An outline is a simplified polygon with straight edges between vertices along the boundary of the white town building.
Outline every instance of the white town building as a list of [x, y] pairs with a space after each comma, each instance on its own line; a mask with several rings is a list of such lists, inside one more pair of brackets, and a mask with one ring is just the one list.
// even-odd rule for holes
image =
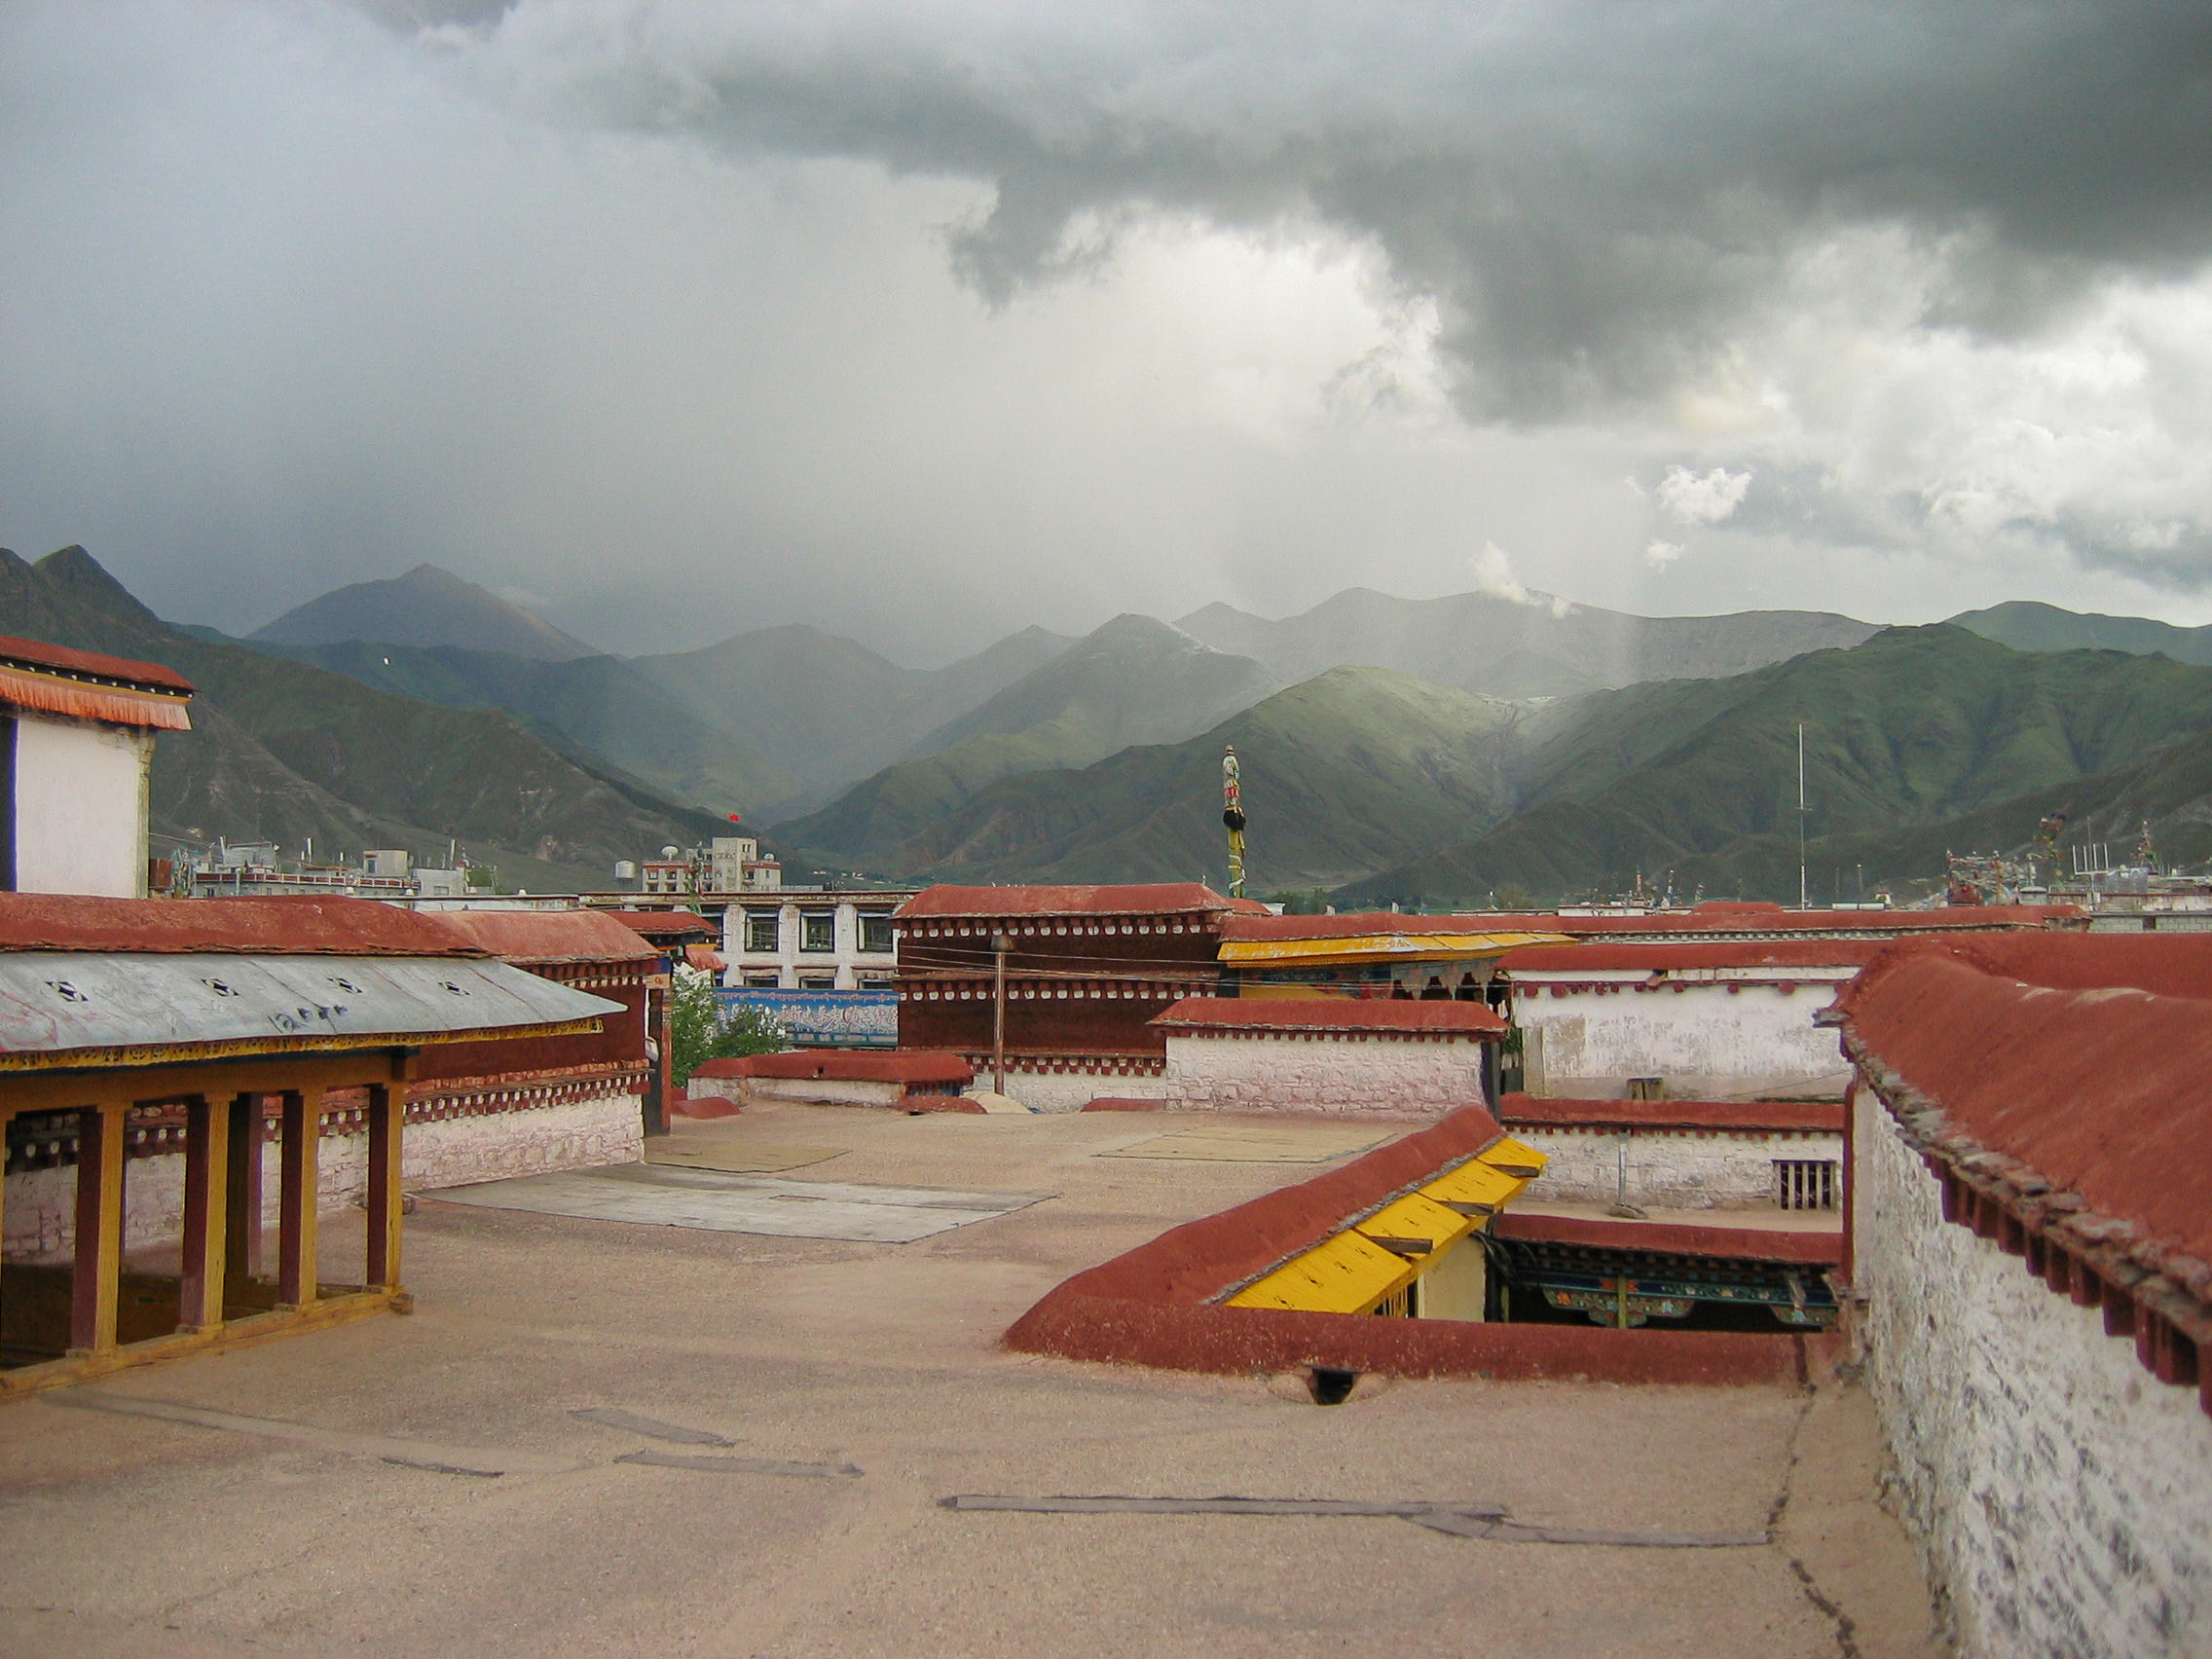
[[892, 916], [917, 890], [830, 891], [785, 889], [772, 894], [733, 896], [722, 914], [724, 932], [721, 954], [728, 966], [722, 981], [728, 987], [820, 991], [891, 990], [897, 960]]
[[147, 894], [150, 768], [157, 732], [189, 729], [190, 683], [166, 667], [0, 636], [0, 890], [141, 899]]

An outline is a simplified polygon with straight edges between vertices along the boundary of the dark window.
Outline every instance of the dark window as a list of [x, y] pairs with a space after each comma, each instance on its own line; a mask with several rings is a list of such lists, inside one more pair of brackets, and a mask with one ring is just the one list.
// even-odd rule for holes
[[886, 913], [864, 913], [860, 916], [861, 934], [861, 948], [864, 952], [888, 954], [893, 948], [891, 918]]
[[830, 952], [834, 950], [834, 912], [807, 913], [802, 916], [802, 933], [801, 949], [808, 952]]
[[801, 975], [799, 978], [799, 988], [803, 990], [824, 991], [833, 990], [835, 986], [834, 976]]
[[753, 911], [746, 913], [746, 951], [759, 953], [773, 953], [780, 949], [780, 914], [776, 911]]
[[1774, 1161], [1777, 1206], [1787, 1210], [1831, 1210], [1837, 1207], [1838, 1193], [1837, 1164], [1829, 1161]]

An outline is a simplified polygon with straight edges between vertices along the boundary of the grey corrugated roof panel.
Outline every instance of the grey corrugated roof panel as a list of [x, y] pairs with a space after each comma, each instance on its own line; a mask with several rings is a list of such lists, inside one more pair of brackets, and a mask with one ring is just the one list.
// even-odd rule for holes
[[0, 955], [0, 1057], [156, 1046], [249, 1044], [274, 1041], [311, 1049], [317, 1037], [350, 1049], [387, 1036], [396, 1045], [445, 1041], [628, 1014], [623, 1005], [576, 990], [499, 962], [479, 959], [244, 955], [222, 953], [131, 956], [92, 952], [27, 952]]

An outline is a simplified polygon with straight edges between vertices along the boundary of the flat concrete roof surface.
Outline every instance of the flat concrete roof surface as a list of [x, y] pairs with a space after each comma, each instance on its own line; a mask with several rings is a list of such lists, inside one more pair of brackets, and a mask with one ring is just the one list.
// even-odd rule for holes
[[[1175, 1115], [983, 1116], [790, 1106], [686, 1127], [684, 1138], [845, 1148], [819, 1189], [860, 1186], [1057, 1196], [903, 1244], [773, 1236], [428, 1200], [407, 1222], [405, 1266], [418, 1312], [131, 1373], [0, 1410], [0, 1481], [10, 1519], [0, 1564], [0, 1654], [166, 1659], [289, 1655], [1056, 1656], [1393, 1654], [1796, 1659], [1928, 1654], [1926, 1594], [1907, 1541], [1873, 1499], [1878, 1448], [1864, 1398], [1832, 1379], [1819, 1390], [1363, 1381], [1343, 1405], [1319, 1407], [1296, 1379], [1226, 1379], [1088, 1366], [1005, 1352], [998, 1335], [1051, 1285], [1177, 1225], [1315, 1173], [1312, 1164], [1094, 1157], [1159, 1136]], [[947, 1509], [941, 1499], [968, 1495], [1334, 1499], [1367, 1508], [1500, 1510], [1530, 1529], [1772, 1535], [1754, 1548], [1638, 1548], [1465, 1537], [1388, 1514], [1046, 1513]], [[333, 1215], [322, 1226], [333, 1263], [359, 1247]]]

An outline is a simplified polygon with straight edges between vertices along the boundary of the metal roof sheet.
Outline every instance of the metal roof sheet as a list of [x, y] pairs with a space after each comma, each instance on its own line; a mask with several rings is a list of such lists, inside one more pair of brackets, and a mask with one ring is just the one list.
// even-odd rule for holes
[[430, 917], [373, 901], [317, 897], [254, 897], [171, 900], [0, 893], [0, 951], [80, 951], [127, 954], [233, 952], [268, 955], [473, 957], [489, 954]]
[[[492, 961], [182, 953], [149, 957], [59, 951], [0, 955], [0, 1070], [52, 1064], [56, 1056], [92, 1051], [85, 1063], [166, 1063], [179, 1047], [209, 1052], [269, 1048], [350, 1048], [460, 1040], [505, 1031], [562, 1025], [625, 1013], [623, 1006]], [[134, 1051], [121, 1059], [99, 1051]]]

